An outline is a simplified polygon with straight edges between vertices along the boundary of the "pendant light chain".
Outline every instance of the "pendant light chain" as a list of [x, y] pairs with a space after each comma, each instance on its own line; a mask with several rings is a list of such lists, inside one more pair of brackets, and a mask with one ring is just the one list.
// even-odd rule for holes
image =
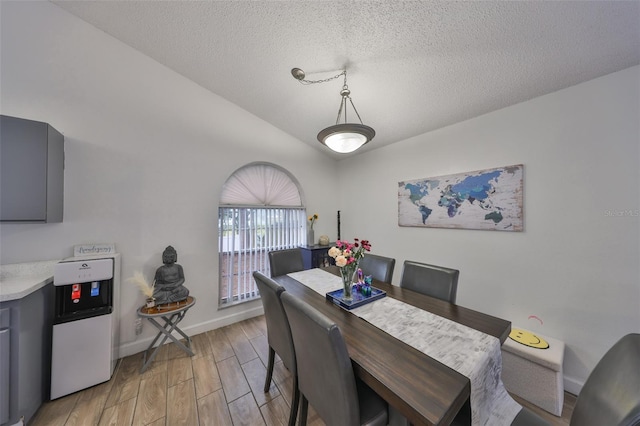
[[[342, 153], [349, 153], [354, 151], [375, 137], [375, 130], [363, 123], [361, 118], [350, 95], [350, 91], [347, 82], [347, 72], [346, 68], [336, 75], [329, 78], [318, 80], [306, 80], [304, 71], [299, 68], [293, 68], [291, 71], [292, 76], [302, 84], [306, 85], [320, 83], [328, 82], [343, 76], [343, 86], [340, 92], [341, 97], [341, 101], [338, 112], [335, 125], [327, 127], [319, 132], [317, 138], [321, 143], [335, 152]], [[349, 123], [347, 115], [347, 99], [348, 99], [360, 123]], [[344, 110], [344, 123], [340, 124], [339, 123]]]
[[291, 72], [295, 79], [296, 79], [302, 84], [307, 85], [319, 83], [323, 83], [331, 81], [336, 79], [344, 75], [346, 80], [346, 69], [341, 72], [335, 76], [324, 79], [316, 80], [306, 80], [304, 71], [298, 68], [294, 68]]

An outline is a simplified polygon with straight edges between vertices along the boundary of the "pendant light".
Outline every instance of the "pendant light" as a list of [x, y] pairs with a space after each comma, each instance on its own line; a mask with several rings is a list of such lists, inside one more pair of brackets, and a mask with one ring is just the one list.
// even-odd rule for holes
[[[375, 134], [374, 128], [364, 125], [350, 95], [351, 93], [347, 84], [347, 73], [346, 69], [334, 77], [322, 80], [306, 80], [304, 71], [298, 68], [295, 68], [291, 70], [293, 77], [303, 84], [323, 83], [344, 76], [344, 81], [342, 89], [340, 92], [341, 100], [335, 125], [330, 126], [320, 131], [317, 136], [318, 140], [323, 144], [335, 152], [342, 153], [349, 153], [356, 150], [374, 138]], [[350, 104], [360, 123], [349, 123], [347, 114], [348, 104]], [[343, 122], [339, 123], [342, 118]]]

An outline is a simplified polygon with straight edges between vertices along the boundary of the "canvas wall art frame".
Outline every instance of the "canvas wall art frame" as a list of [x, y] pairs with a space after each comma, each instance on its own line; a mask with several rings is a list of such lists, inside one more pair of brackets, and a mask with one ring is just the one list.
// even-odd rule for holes
[[511, 231], [523, 231], [523, 164], [515, 165], [442, 176], [398, 182], [398, 226]]

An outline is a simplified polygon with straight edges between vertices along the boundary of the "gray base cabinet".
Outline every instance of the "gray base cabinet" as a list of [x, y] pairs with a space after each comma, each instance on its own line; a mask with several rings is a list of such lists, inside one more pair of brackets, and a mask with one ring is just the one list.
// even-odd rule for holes
[[64, 160], [64, 136], [47, 123], [0, 115], [0, 221], [5, 222], [31, 223], [38, 222], [63, 222]]
[[10, 355], [11, 351], [10, 340], [10, 308], [0, 309], [0, 424], [6, 424], [9, 420], [10, 394]]
[[49, 283], [42, 288], [21, 299], [0, 303], [0, 426], [13, 425], [23, 417], [25, 424], [31, 419], [43, 402], [49, 400], [51, 369], [51, 336], [53, 312], [53, 284]]

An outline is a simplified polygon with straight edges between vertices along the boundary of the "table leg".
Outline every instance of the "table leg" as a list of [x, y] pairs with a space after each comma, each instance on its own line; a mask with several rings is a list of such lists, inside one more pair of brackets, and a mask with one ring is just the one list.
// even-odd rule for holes
[[[161, 332], [166, 334], [166, 337], [170, 338], [174, 343], [184, 351], [191, 356], [195, 355], [194, 354], [191, 349], [191, 338], [187, 335], [177, 326], [178, 324], [186, 314], [186, 311], [184, 311], [179, 313], [172, 315], [170, 319], [165, 318], [167, 317], [162, 317], [165, 321], [164, 327], [160, 326], [157, 322], [154, 324]], [[188, 346], [186, 346], [173, 336], [171, 332], [176, 331], [184, 337], [187, 342]], [[168, 329], [166, 329], [167, 324], [172, 326]], [[177, 318], [174, 322], [174, 320], [177, 316]], [[151, 317], [150, 320], [154, 320]]]
[[[179, 313], [175, 313], [169, 317], [165, 316], [160, 317], [164, 320], [164, 325], [160, 325], [153, 317], [147, 317], [150, 323], [160, 331], [143, 354], [143, 365], [140, 371], [141, 374], [147, 369], [156, 356], [158, 351], [169, 337], [180, 349], [181, 349], [191, 356], [195, 355], [191, 349], [191, 339], [182, 330], [177, 327], [178, 323], [184, 318], [186, 311], [183, 311]], [[186, 339], [188, 346], [184, 345], [176, 338], [171, 334], [175, 330]], [[153, 349], [153, 347], [160, 337], [163, 337], [158, 346]], [[151, 355], [147, 358], [150, 350], [152, 350]]]

